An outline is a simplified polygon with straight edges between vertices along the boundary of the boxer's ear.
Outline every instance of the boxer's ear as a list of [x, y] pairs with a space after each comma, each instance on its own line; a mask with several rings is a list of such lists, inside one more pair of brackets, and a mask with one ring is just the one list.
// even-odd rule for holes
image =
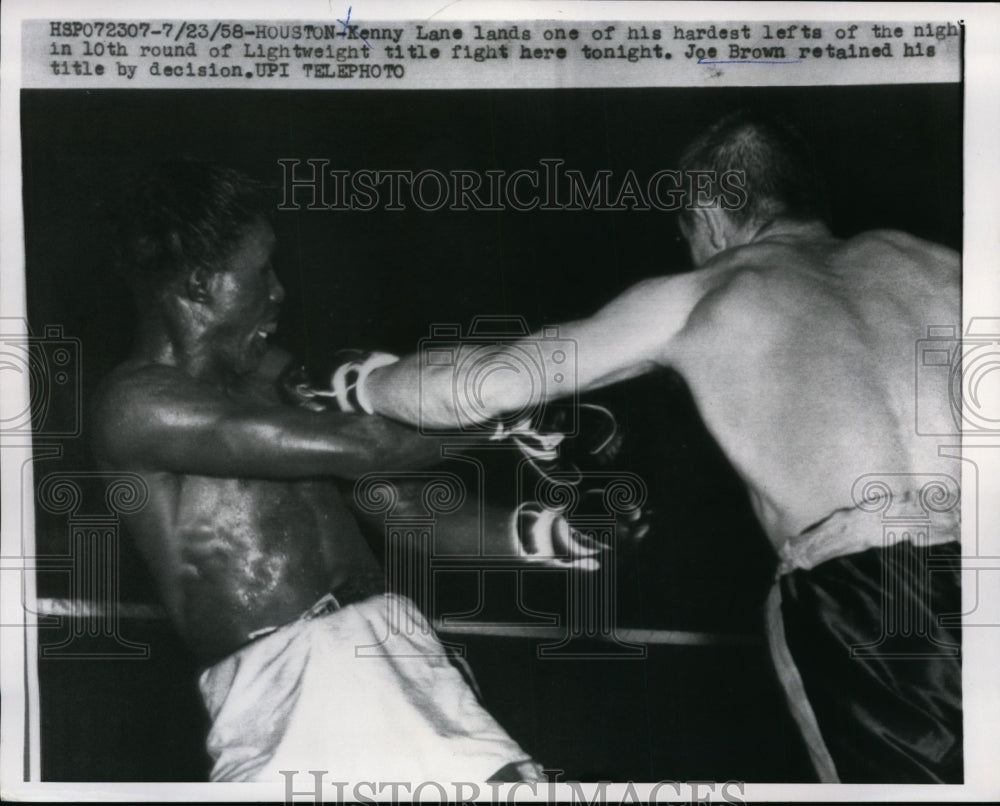
[[696, 211], [702, 217], [702, 225], [708, 234], [710, 243], [715, 250], [722, 251], [729, 247], [730, 223], [728, 213], [719, 207], [711, 207]]
[[187, 296], [191, 301], [203, 304], [207, 304], [211, 302], [213, 296], [212, 291], [212, 273], [203, 267], [193, 267], [188, 273], [185, 288]]

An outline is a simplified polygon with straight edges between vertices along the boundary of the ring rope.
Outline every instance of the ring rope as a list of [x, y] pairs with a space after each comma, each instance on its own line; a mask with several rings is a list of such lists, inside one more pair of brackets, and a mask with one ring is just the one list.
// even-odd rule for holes
[[[726, 645], [730, 646], [759, 644], [761, 639], [751, 634], [719, 633], [702, 631], [626, 628], [616, 628], [612, 635], [587, 636], [599, 640], [617, 640], [633, 643], [661, 645], [713, 646]], [[451, 635], [473, 635], [497, 637], [544, 639], [557, 640], [566, 637], [566, 629], [558, 626], [475, 622], [457, 623], [439, 619], [434, 622], [435, 632]], [[99, 618], [107, 615], [110, 609], [101, 603], [63, 598], [38, 598], [35, 615], [43, 617]], [[114, 608], [118, 618], [137, 621], [166, 621], [166, 611], [158, 605], [128, 602], [119, 604]]]

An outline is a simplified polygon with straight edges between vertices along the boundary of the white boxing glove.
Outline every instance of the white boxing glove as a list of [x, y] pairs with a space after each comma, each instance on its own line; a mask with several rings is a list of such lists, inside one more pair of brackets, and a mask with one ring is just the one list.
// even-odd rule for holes
[[571, 568], [582, 571], [595, 571], [600, 569], [600, 555], [611, 548], [605, 544], [590, 538], [573, 528], [563, 512], [547, 508], [536, 502], [525, 502], [515, 509], [511, 523], [512, 536], [528, 561], [555, 567]]
[[356, 412], [361, 411], [368, 414], [375, 413], [364, 384], [368, 376], [375, 369], [389, 365], [398, 361], [398, 356], [381, 352], [372, 352], [359, 359], [342, 364], [334, 371], [331, 381], [332, 395], [343, 412]]

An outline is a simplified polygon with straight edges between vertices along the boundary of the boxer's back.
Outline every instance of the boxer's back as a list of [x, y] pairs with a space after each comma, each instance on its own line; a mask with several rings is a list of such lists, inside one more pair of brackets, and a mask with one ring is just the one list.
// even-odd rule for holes
[[[775, 544], [852, 502], [852, 486], [861, 475], [876, 473], [958, 473], [955, 461], [939, 458], [936, 441], [915, 434], [915, 347], [931, 325], [954, 325], [960, 322], [960, 267], [956, 253], [898, 232], [871, 232], [843, 242], [824, 236], [769, 238], [722, 254], [715, 262], [722, 280], [693, 310], [671, 360], [687, 378], [706, 423], [748, 485], [764, 525]], [[932, 411], [920, 413], [942, 424], [941, 433], [953, 429], [946, 388], [942, 388]]]

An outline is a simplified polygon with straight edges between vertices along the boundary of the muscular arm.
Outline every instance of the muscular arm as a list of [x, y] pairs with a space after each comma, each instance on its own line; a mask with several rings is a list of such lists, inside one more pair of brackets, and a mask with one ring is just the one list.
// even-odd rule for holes
[[[368, 377], [367, 388], [376, 413], [425, 428], [448, 429], [489, 420], [508, 412], [522, 410], [552, 399], [585, 392], [646, 373], [669, 360], [671, 341], [683, 329], [689, 314], [710, 283], [714, 273], [701, 271], [639, 282], [589, 318], [560, 325], [557, 338], [547, 339], [540, 333], [505, 346], [499, 346], [489, 355], [494, 372], [484, 371], [482, 354], [477, 354], [475, 384], [455, 370], [459, 360], [446, 366], [429, 365], [414, 354], [390, 366], [375, 371]], [[524, 355], [539, 356], [544, 366], [540, 384], [536, 373], [525, 371]]]
[[[468, 494], [453, 511], [433, 515], [433, 544], [430, 549], [435, 557], [473, 557], [512, 560], [528, 564], [563, 568], [573, 566], [595, 570], [609, 546], [590, 540], [576, 530], [566, 512], [545, 512], [541, 505], [529, 501], [524, 510], [501, 507]], [[400, 480], [390, 482], [394, 490], [392, 512], [379, 511], [376, 515], [366, 510], [362, 501], [354, 499], [355, 514], [377, 533], [384, 533], [387, 518], [392, 517], [398, 524], [401, 520], [424, 519], [430, 516], [424, 498], [428, 479]], [[618, 519], [616, 529], [619, 540], [639, 540], [648, 529], [646, 514], [639, 507]]]
[[[458, 507], [451, 512], [434, 514], [434, 552], [440, 556], [467, 556], [518, 557], [521, 547], [515, 533], [513, 511], [479, 500], [476, 495], [466, 494]], [[400, 520], [423, 519], [430, 515], [423, 499], [423, 492], [428, 480], [418, 478], [413, 480], [398, 479], [391, 482], [394, 493], [394, 502], [391, 512], [374, 514], [366, 510], [356, 497], [352, 497], [352, 508], [356, 516], [377, 532], [383, 532], [387, 516]]]
[[151, 365], [113, 380], [99, 397], [96, 413], [97, 449], [104, 459], [118, 468], [223, 477], [288, 478], [329, 475], [352, 479], [371, 471], [408, 469], [433, 463], [439, 459], [440, 442], [380, 418], [334, 413], [317, 413], [293, 407], [237, 400], [172, 368]]

